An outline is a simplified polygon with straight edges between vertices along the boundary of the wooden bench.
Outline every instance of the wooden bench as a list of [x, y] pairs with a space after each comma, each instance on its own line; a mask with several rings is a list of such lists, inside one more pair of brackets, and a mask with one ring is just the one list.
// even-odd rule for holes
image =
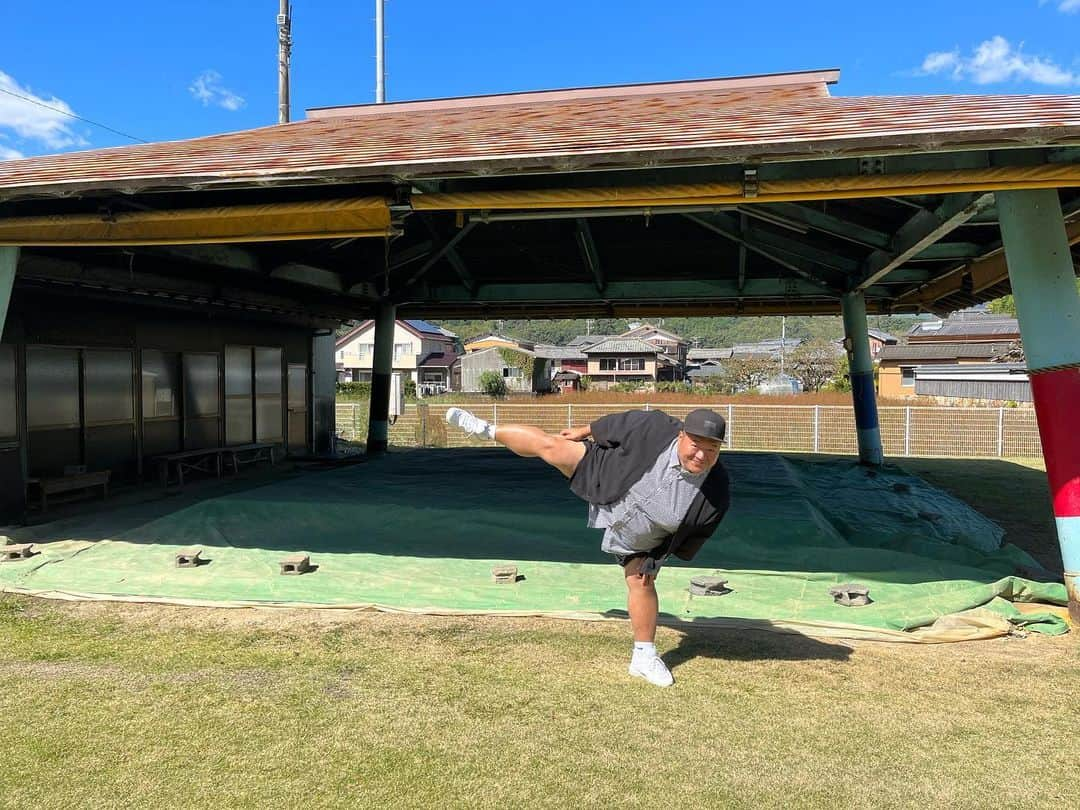
[[184, 451], [158, 456], [154, 459], [158, 465], [159, 479], [164, 487], [168, 487], [171, 478], [170, 469], [175, 467], [178, 484], [182, 488], [184, 484], [184, 471], [197, 471], [215, 475], [220, 478], [222, 474], [222, 448], [216, 447]]
[[43, 514], [47, 511], [49, 495], [87, 490], [100, 486], [102, 490], [102, 497], [107, 499], [110, 476], [110, 470], [82, 473], [57, 477], [45, 477], [28, 479], [26, 484], [37, 484], [40, 494], [40, 507]]
[[230, 461], [233, 474], [238, 473], [240, 465], [255, 463], [261, 461], [269, 461], [272, 467], [276, 462], [275, 451], [279, 448], [276, 444], [268, 443], [252, 443], [243, 445], [238, 445], [222, 448], [222, 451]]
[[171, 479], [170, 470], [175, 468], [178, 485], [183, 488], [185, 471], [198, 471], [221, 478], [226, 461], [234, 474], [238, 473], [241, 465], [265, 461], [269, 461], [271, 466], [275, 465], [278, 445], [270, 443], [251, 443], [242, 445], [225, 446], [197, 449], [162, 455], [155, 457], [159, 470], [159, 478], [163, 486], [168, 487]]

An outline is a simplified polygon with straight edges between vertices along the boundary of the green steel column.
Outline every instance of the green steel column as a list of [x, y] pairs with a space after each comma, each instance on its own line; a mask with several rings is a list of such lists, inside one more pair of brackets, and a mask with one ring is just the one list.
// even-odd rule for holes
[[860, 463], [879, 466], [884, 460], [878, 420], [874, 381], [874, 368], [870, 352], [865, 300], [862, 292], [851, 292], [843, 295], [841, 300], [854, 408]]
[[375, 320], [374, 349], [367, 445], [367, 454], [377, 454], [386, 451], [388, 444], [390, 391], [393, 359], [393, 349], [396, 313], [396, 306], [388, 302], [383, 302], [378, 305]]
[[0, 340], [2, 337], [10, 302], [19, 255], [19, 247], [0, 247]]
[[1062, 557], [1071, 618], [1080, 623], [1080, 432], [1077, 428], [1077, 404], [1080, 400], [1080, 296], [1057, 190], [996, 192], [997, 206], [1011, 284], [1024, 345]]

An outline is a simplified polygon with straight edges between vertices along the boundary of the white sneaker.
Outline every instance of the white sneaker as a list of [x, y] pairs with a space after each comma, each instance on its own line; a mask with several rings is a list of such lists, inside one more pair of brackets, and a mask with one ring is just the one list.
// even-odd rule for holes
[[452, 407], [447, 410], [445, 417], [447, 423], [461, 429], [467, 433], [493, 438], [494, 429], [488, 422], [461, 408]]
[[642, 678], [656, 686], [664, 687], [671, 686], [674, 682], [672, 674], [659, 656], [653, 656], [648, 658], [632, 659], [628, 670], [630, 675]]

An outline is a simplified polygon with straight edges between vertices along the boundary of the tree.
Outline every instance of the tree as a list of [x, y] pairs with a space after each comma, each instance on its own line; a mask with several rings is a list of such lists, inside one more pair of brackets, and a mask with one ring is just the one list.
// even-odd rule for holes
[[[848, 393], [852, 390], [848, 360], [846, 354], [840, 356], [835, 359], [835, 372], [832, 381], [827, 383], [824, 389], [833, 392]], [[879, 368], [875, 367], [875, 390], [877, 381], [878, 369]]]
[[505, 381], [502, 375], [495, 371], [488, 370], [481, 373], [479, 380], [479, 387], [481, 392], [492, 397], [504, 397], [507, 393], [507, 389]]
[[778, 363], [768, 356], [763, 354], [730, 359], [724, 363], [724, 379], [734, 391], [753, 390], [778, 371]]
[[991, 313], [1011, 316], [1016, 318], [1016, 309], [1014, 299], [1012, 295], [1008, 295], [993, 300], [988, 303], [988, 308]]
[[[1017, 312], [1015, 302], [1013, 295], [1007, 295], [1000, 298], [990, 301], [987, 306], [991, 313], [1010, 316], [1017, 317]], [[1077, 281], [1077, 289], [1080, 293], [1080, 278]]]
[[792, 376], [800, 381], [804, 390], [810, 392], [817, 392], [836, 377], [838, 372], [837, 362], [838, 354], [834, 344], [819, 340], [802, 344], [791, 353], [788, 362], [788, 368]]

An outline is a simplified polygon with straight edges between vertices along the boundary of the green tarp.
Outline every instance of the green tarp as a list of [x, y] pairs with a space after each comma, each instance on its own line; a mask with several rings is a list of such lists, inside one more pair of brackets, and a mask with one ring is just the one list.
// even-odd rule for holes
[[[540, 462], [497, 450], [410, 450], [345, 468], [294, 475], [267, 485], [186, 504], [148, 521], [134, 507], [23, 531], [17, 539], [42, 543], [33, 559], [0, 565], [0, 588], [60, 597], [129, 598], [208, 604], [293, 604], [370, 607], [444, 613], [469, 612], [561, 615], [588, 618], [625, 616], [625, 589], [619, 569], [599, 550], [600, 533], [585, 526], [586, 506], [569, 492], [564, 478]], [[1017, 566], [1039, 567], [1025, 552], [1002, 542], [1001, 528], [951, 496], [893, 467], [874, 472], [847, 461], [806, 461], [762, 453], [725, 453], [733, 484], [732, 508], [721, 527], [692, 563], [672, 563], [662, 571], [657, 584], [664, 618], [783, 629], [837, 636], [936, 641], [1000, 634], [1017, 625], [1048, 633], [1063, 633], [1068, 627], [1054, 612], [1018, 612], [1012, 602], [1066, 603], [1065, 586], [1017, 578]], [[873, 604], [861, 608], [836, 605], [827, 589], [851, 580], [869, 586]], [[701, 574], [724, 576], [733, 590], [724, 596], [690, 596], [688, 578]], [[280, 576], [277, 560], [294, 551], [309, 553], [317, 571], [300, 577]], [[195, 569], [177, 569], [172, 562], [178, 548], [199, 545], [210, 563]], [[492, 582], [491, 567], [502, 564], [517, 565], [521, 579], [511, 586]]]

